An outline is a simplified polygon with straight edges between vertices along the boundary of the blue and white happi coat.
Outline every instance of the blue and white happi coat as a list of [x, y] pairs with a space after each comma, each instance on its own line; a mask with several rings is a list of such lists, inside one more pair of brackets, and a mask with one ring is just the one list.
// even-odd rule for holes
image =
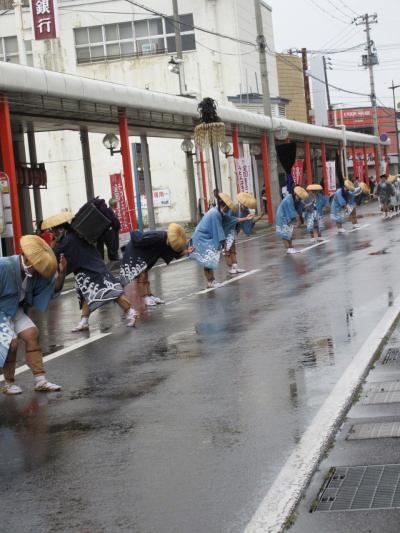
[[347, 216], [351, 208], [351, 207], [347, 210], [348, 203], [351, 198], [346, 193], [343, 188], [339, 188], [335, 193], [332, 200], [330, 216], [332, 221], [337, 223], [342, 224], [346, 221]]
[[192, 244], [194, 251], [189, 255], [189, 259], [197, 260], [200, 265], [206, 268], [214, 270], [218, 267], [222, 246], [226, 238], [222, 223], [222, 215], [217, 207], [212, 207], [204, 216], [197, 226], [192, 237]]
[[316, 229], [320, 231], [326, 228], [325, 227], [323, 213], [324, 208], [329, 204], [329, 199], [321, 193], [313, 194], [310, 193], [309, 196], [312, 201], [311, 205], [305, 212], [305, 218], [307, 226], [307, 231], [311, 233]]
[[294, 229], [294, 222], [298, 216], [298, 212], [296, 210], [293, 196], [289, 193], [282, 201], [279, 205], [277, 210], [276, 217], [276, 234], [283, 239], [288, 241], [292, 240], [293, 233]]

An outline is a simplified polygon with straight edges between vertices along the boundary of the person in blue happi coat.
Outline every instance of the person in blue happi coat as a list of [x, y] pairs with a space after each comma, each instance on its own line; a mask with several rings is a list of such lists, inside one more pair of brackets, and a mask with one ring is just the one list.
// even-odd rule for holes
[[226, 244], [226, 235], [223, 225], [223, 215], [226, 215], [230, 209], [232, 210], [234, 206], [232, 199], [226, 193], [219, 193], [217, 199], [217, 205], [209, 210], [204, 216], [197, 226], [192, 236], [191, 243], [193, 250], [189, 258], [197, 261], [204, 269], [205, 276], [207, 280], [207, 288], [216, 288], [221, 285], [215, 281], [215, 271], [218, 267], [222, 250]]
[[50, 301], [62, 288], [67, 268], [64, 256], [60, 256], [59, 264], [55, 255], [49, 245], [39, 236], [28, 235], [22, 237], [20, 241], [22, 254], [0, 258], [0, 365], [3, 369], [5, 384], [1, 392], [11, 395], [19, 394], [23, 391], [15, 382], [15, 376], [17, 357], [18, 339], [25, 343], [26, 355], [26, 362], [32, 372], [35, 382], [34, 390], [45, 392], [57, 391], [61, 389], [59, 385], [49, 382], [46, 378], [43, 360], [43, 354], [39, 342], [39, 330], [28, 315], [28, 310], [33, 307], [42, 312], [47, 311]]
[[251, 235], [255, 223], [254, 216], [250, 211], [250, 209], [256, 209], [256, 199], [252, 194], [244, 192], [238, 193], [238, 204], [234, 208], [223, 215], [223, 227], [226, 235], [225, 254], [225, 258], [229, 274], [237, 274], [245, 272], [245, 270], [239, 267], [237, 262], [236, 239], [239, 232], [243, 230], [246, 235]]
[[300, 215], [304, 208], [304, 202], [306, 202], [308, 198], [308, 194], [306, 190], [299, 186], [295, 186], [293, 190], [292, 194], [288, 194], [281, 202], [278, 207], [276, 215], [276, 234], [282, 238], [285, 248], [288, 254], [293, 254], [299, 252], [293, 246], [292, 242], [295, 222], [300, 223]]
[[336, 224], [338, 235], [347, 232], [343, 227], [343, 225], [349, 215], [354, 229], [358, 228], [359, 226], [357, 222], [356, 207], [356, 196], [364, 192], [368, 193], [369, 189], [366, 184], [362, 183], [356, 188], [350, 180], [345, 180], [344, 185], [337, 190], [334, 195], [331, 206], [331, 220], [335, 222]]
[[309, 194], [309, 204], [305, 211], [305, 218], [308, 232], [310, 233], [311, 241], [312, 243], [324, 241], [321, 234], [322, 230], [325, 229], [324, 220], [324, 210], [329, 204], [329, 198], [324, 195], [323, 189], [320, 184], [312, 184], [307, 186], [307, 191]]

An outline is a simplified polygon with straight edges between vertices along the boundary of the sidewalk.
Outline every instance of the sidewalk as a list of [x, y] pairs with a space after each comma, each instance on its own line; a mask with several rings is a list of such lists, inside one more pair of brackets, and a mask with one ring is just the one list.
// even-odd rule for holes
[[400, 461], [399, 452], [400, 422], [400, 324], [398, 318], [386, 343], [376, 356], [376, 360], [360, 390], [354, 394], [354, 401], [331, 447], [327, 447], [326, 456], [322, 461], [297, 509], [287, 520], [287, 525], [293, 533], [344, 533], [360, 531], [374, 533], [398, 533], [400, 529]]

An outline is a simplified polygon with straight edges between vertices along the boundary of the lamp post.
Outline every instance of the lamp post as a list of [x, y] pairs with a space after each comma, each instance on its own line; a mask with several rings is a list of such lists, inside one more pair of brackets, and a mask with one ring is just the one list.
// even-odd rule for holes
[[194, 146], [193, 142], [189, 139], [185, 139], [181, 144], [181, 149], [186, 155], [186, 168], [188, 188], [189, 203], [190, 217], [190, 221], [193, 225], [197, 223], [197, 204], [195, 182], [195, 176], [193, 162], [193, 155], [197, 155], [194, 151]]
[[220, 149], [221, 151], [225, 156], [227, 160], [229, 172], [229, 185], [230, 195], [232, 199], [234, 194], [233, 181], [233, 175], [237, 176], [236, 175], [234, 169], [232, 172], [232, 167], [231, 163], [229, 159], [230, 157], [234, 158], [233, 150], [231, 144], [227, 142], [225, 142], [220, 144]]
[[394, 85], [393, 79], [392, 81], [392, 85], [388, 88], [392, 90], [393, 98], [393, 104], [395, 116], [395, 126], [396, 140], [397, 160], [398, 174], [400, 171], [400, 163], [399, 159], [400, 155], [399, 140], [399, 133], [397, 119], [396, 107], [395, 96], [395, 89], [399, 88], [400, 86], [400, 85]]
[[104, 147], [110, 151], [110, 155], [112, 156], [117, 153], [121, 153], [121, 149], [117, 150], [117, 149], [120, 145], [120, 140], [115, 134], [111, 133], [105, 135], [102, 142], [103, 142]]

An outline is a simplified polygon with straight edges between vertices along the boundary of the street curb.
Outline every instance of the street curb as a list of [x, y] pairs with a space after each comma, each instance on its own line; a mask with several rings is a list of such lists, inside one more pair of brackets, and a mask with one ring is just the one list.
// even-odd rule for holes
[[291, 515], [308, 486], [314, 473], [336, 434], [338, 429], [352, 404], [354, 397], [383, 348], [397, 323], [400, 316], [400, 295], [385, 314], [357, 352], [349, 365], [317, 413], [309, 427], [303, 435], [297, 447], [288, 459], [244, 531], [244, 533], [282, 533], [289, 521]]

